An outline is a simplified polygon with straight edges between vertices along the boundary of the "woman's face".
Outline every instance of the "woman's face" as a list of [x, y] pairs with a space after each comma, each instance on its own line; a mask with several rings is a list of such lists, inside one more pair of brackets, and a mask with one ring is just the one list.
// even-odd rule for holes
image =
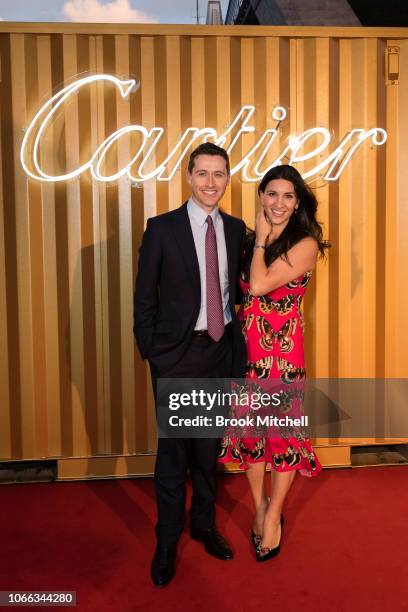
[[283, 226], [285, 227], [298, 204], [298, 202], [293, 183], [284, 179], [275, 179], [268, 183], [264, 192], [260, 194], [260, 201], [264, 208], [267, 217], [272, 225]]

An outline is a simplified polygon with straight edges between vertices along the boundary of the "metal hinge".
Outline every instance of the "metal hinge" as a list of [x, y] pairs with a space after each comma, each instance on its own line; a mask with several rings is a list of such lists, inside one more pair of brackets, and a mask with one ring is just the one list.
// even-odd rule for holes
[[399, 84], [399, 77], [400, 47], [396, 46], [387, 46], [385, 52], [385, 74], [386, 84]]

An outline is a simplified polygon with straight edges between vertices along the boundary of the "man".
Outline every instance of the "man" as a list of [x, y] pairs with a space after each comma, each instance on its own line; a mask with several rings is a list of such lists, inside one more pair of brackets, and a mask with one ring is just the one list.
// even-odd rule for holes
[[[245, 346], [234, 308], [241, 252], [245, 229], [243, 222], [219, 210], [218, 205], [230, 181], [229, 159], [225, 150], [211, 143], [204, 143], [191, 153], [187, 176], [191, 189], [191, 198], [178, 209], [148, 220], [141, 247], [134, 303], [134, 331], [141, 356], [149, 360], [154, 390], [159, 378], [222, 378], [243, 376], [245, 364]], [[221, 559], [232, 559], [232, 552], [228, 544], [215, 528], [215, 488], [217, 439], [175, 439], [159, 438], [155, 471], [155, 484], [158, 512], [156, 529], [157, 545], [151, 568], [152, 579], [155, 585], [165, 586], [174, 576], [177, 542], [184, 528], [187, 468], [190, 468], [193, 492], [191, 515], [191, 537], [203, 542], [207, 553]]]

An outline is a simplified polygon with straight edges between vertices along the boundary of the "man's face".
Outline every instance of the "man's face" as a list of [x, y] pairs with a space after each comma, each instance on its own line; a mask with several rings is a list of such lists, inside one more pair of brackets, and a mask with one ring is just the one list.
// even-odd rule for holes
[[218, 204], [225, 192], [226, 188], [231, 178], [227, 172], [226, 160], [222, 157], [218, 155], [207, 155], [203, 154], [197, 156], [194, 161], [194, 166], [191, 173], [187, 172], [187, 180], [191, 186], [193, 199], [201, 208], [210, 213]]

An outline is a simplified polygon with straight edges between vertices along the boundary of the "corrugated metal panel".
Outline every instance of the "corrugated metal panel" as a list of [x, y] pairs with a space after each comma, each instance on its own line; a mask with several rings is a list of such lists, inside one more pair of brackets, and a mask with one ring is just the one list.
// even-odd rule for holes
[[[49, 170], [56, 172], [82, 164], [99, 143], [116, 129], [130, 123], [165, 127], [164, 144], [150, 162], [152, 168], [188, 126], [215, 127], [221, 132], [244, 104], [254, 105], [257, 134], [274, 125], [270, 112], [277, 102], [289, 108], [289, 116], [268, 158], [282, 151], [288, 135], [319, 125], [331, 129], [336, 143], [352, 128], [385, 127], [389, 137], [386, 147], [362, 146], [337, 182], [319, 184], [320, 218], [333, 245], [327, 262], [320, 263], [306, 302], [307, 365], [310, 376], [407, 377], [408, 325], [404, 310], [408, 299], [403, 263], [408, 261], [408, 196], [403, 180], [407, 160], [407, 120], [403, 113], [408, 97], [404, 68], [408, 65], [407, 33], [392, 32], [392, 44], [400, 46], [401, 83], [385, 86], [384, 57], [389, 31], [337, 29], [320, 34], [317, 29], [257, 28], [117, 27], [83, 26], [2, 25], [0, 37], [1, 72], [0, 105], [0, 458], [74, 457], [145, 452], [155, 448], [155, 428], [149, 376], [136, 351], [132, 333], [132, 295], [139, 245], [147, 217], [177, 207], [190, 193], [182, 171], [168, 183], [151, 180], [138, 189], [125, 178], [109, 184], [92, 181], [88, 172], [66, 183], [39, 183], [25, 177], [18, 155], [25, 129], [36, 111], [51, 95], [79, 76], [97, 72], [141, 79], [142, 87], [125, 101], [108, 85], [94, 85], [80, 92], [64, 109], [42, 141], [41, 154]], [[242, 182], [237, 174], [226, 195], [223, 207], [253, 225], [257, 201], [255, 184]], [[112, 163], [121, 166], [129, 159], [129, 142], [120, 141]], [[257, 139], [249, 133], [231, 156], [235, 164]]]

